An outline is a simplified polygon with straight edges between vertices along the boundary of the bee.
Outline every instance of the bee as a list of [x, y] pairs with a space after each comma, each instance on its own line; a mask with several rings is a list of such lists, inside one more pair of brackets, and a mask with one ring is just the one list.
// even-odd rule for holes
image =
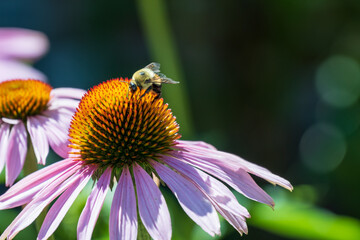
[[137, 71], [133, 74], [132, 79], [129, 84], [129, 86], [130, 90], [135, 91], [137, 88], [146, 90], [144, 94], [144, 95], [149, 92], [151, 91], [157, 94], [157, 98], [159, 98], [161, 94], [161, 89], [162, 83], [176, 84], [180, 83], [178, 82], [166, 77], [164, 74], [160, 73], [160, 64], [155, 62], [153, 62], [138, 71]]

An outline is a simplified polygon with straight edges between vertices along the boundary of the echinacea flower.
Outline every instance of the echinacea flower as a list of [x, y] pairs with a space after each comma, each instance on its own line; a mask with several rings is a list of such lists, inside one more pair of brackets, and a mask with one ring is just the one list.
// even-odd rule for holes
[[258, 186], [248, 173], [253, 174], [291, 190], [292, 186], [288, 181], [272, 173], [266, 169], [246, 161], [237, 156], [217, 150], [212, 146], [203, 142], [182, 141], [178, 132], [179, 128], [171, 111], [161, 98], [156, 100], [156, 95], [151, 92], [144, 94], [144, 90], [129, 91], [127, 79], [115, 79], [103, 83], [90, 90], [82, 99], [71, 123], [69, 134], [72, 150], [68, 158], [33, 173], [16, 184], [0, 197], [0, 209], [7, 209], [27, 204], [22, 211], [1, 235], [0, 240], [7, 238], [11, 239], [20, 231], [33, 222], [46, 206], [56, 199], [47, 213], [37, 239], [46, 239], [53, 234], [79, 193], [91, 178], [96, 181], [78, 221], [77, 236], [79, 240], [90, 239], [106, 195], [109, 189], [115, 188], [111, 208], [109, 224], [110, 239], [137, 239], [139, 220], [154, 240], [171, 239], [172, 231], [170, 216], [164, 197], [152, 178], [153, 174], [163, 181], [175, 195], [181, 206], [188, 216], [205, 231], [212, 236], [220, 234], [220, 225], [217, 212], [241, 233], [247, 233], [246, 219], [250, 216], [246, 208], [240, 205], [226, 184], [250, 199], [274, 206], [272, 198]]
[[15, 28], [0, 28], [0, 82], [6, 80], [28, 78], [36, 79], [46, 81], [46, 76], [26, 63], [31, 62], [39, 58], [46, 53], [49, 47], [49, 43], [47, 37], [43, 33], [36, 31], [27, 29]]
[[64, 88], [52, 89], [51, 86], [38, 80], [27, 79], [29, 80], [13, 80], [0, 82], [0, 173], [6, 164], [6, 185], [11, 186], [19, 175], [23, 167], [28, 150], [28, 141], [31, 141], [35, 155], [39, 164], [44, 164], [49, 151], [49, 145], [58, 154], [63, 157], [66, 157], [69, 149], [67, 148], [68, 138], [66, 131], [68, 130], [72, 116], [75, 111], [80, 99], [86, 91], [80, 89]]

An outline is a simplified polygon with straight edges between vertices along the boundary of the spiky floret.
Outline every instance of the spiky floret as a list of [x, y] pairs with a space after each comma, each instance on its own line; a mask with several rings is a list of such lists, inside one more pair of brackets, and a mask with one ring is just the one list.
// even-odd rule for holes
[[36, 115], [42, 112], [47, 109], [47, 106], [50, 99], [50, 93], [52, 89], [49, 85], [43, 82], [36, 80], [28, 79], [30, 80], [15, 80], [5, 81], [0, 83], [0, 118], [5, 117], [5, 118], [26, 120], [26, 117]]
[[109, 167], [116, 169], [121, 169], [125, 165], [131, 165], [134, 161], [145, 166], [148, 159], [156, 159], [159, 155], [170, 151], [175, 142], [180, 136], [178, 133], [179, 127], [168, 105], [164, 103], [162, 98], [156, 99], [156, 94], [151, 93], [146, 93], [142, 90], [138, 90], [134, 92], [129, 91], [129, 79], [113, 79], [98, 85], [88, 91], [82, 99], [71, 123], [69, 134], [72, 148], [79, 150], [80, 155], [80, 159], [85, 164], [95, 164], [102, 169]]

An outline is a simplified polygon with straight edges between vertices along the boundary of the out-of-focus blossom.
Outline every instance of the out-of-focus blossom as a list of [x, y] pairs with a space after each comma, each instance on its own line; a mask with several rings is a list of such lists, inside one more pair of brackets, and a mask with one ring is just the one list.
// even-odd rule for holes
[[68, 141], [67, 130], [70, 124], [71, 118], [79, 102], [77, 99], [81, 98], [85, 91], [80, 89], [64, 88], [53, 89], [47, 84], [38, 80], [16, 80], [4, 81], [0, 83], [0, 173], [6, 164], [6, 185], [11, 186], [19, 175], [23, 167], [28, 149], [28, 140], [30, 140], [39, 164], [44, 164], [49, 151], [49, 145], [58, 154], [63, 157], [67, 156], [68, 150], [67, 145]]
[[69, 137], [73, 150], [68, 158], [33, 173], [16, 184], [0, 197], [0, 209], [7, 209], [27, 204], [22, 211], [1, 235], [0, 239], [11, 238], [34, 221], [46, 206], [56, 199], [49, 211], [39, 232], [38, 239], [47, 239], [56, 229], [80, 192], [91, 178], [97, 180], [78, 221], [77, 239], [81, 240], [90, 239], [108, 190], [115, 184], [115, 192], [111, 208], [109, 224], [110, 239], [122, 239], [137, 240], [138, 224], [139, 219], [153, 239], [162, 240], [171, 240], [172, 230], [170, 216], [164, 197], [150, 176], [154, 174], [169, 187], [188, 216], [205, 231], [213, 236], [220, 234], [219, 212], [240, 234], [247, 232], [246, 218], [250, 217], [247, 209], [240, 205], [234, 195], [225, 184], [247, 197], [259, 202], [274, 206], [272, 198], [257, 185], [249, 173], [253, 174], [290, 190], [292, 186], [288, 181], [259, 166], [246, 161], [235, 155], [219, 151], [212, 146], [203, 142], [181, 141], [178, 133], [179, 127], [171, 111], [161, 98], [156, 98], [157, 94], [150, 92], [144, 95], [144, 90], [129, 91], [128, 80], [116, 79], [98, 85], [90, 90], [82, 99], [71, 123]]
[[43, 33], [36, 31], [26, 29], [14, 28], [0, 28], [0, 82], [2, 81], [14, 79], [24, 79], [31, 78], [46, 81], [46, 76], [39, 71], [31, 67], [28, 63], [32, 62], [45, 54], [50, 46], [47, 37]]

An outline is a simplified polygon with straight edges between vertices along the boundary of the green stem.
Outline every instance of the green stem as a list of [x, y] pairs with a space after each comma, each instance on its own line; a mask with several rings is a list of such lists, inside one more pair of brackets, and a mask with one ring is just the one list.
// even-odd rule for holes
[[[33, 145], [30, 138], [28, 138], [28, 149], [24, 165], [23, 169], [24, 177], [38, 170], [38, 166], [36, 157], [34, 151]], [[48, 207], [45, 207], [41, 214], [36, 218], [35, 222], [35, 226], [38, 233], [39, 232], [46, 215], [48, 211]], [[52, 236], [48, 238], [50, 239], [48, 240], [54, 240], [54, 237]]]
[[186, 138], [191, 138], [193, 126], [189, 108], [188, 96], [186, 92], [186, 82], [181, 70], [179, 58], [176, 50], [175, 43], [169, 24], [169, 20], [166, 13], [166, 8], [163, 0], [137, 0], [137, 3], [140, 20], [141, 20], [149, 48], [150, 54], [155, 61], [161, 63], [164, 73], [169, 77], [177, 81], [180, 81], [180, 84], [172, 86], [170, 85], [164, 86], [162, 94], [171, 107], [174, 113], [177, 117], [177, 120], [181, 127], [181, 134]]
[[151, 236], [150, 236], [142, 222], [138, 212], [138, 231], [137, 240], [151, 240]]

